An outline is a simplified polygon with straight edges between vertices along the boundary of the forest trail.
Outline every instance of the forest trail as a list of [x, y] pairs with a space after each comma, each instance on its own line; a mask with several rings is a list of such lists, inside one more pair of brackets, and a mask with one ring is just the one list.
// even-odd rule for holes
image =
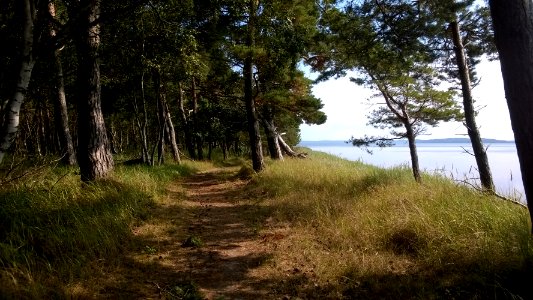
[[205, 296], [209, 299], [228, 297], [232, 299], [256, 299], [266, 296], [265, 286], [260, 278], [255, 276], [254, 269], [260, 266], [269, 256], [267, 247], [257, 232], [260, 225], [258, 217], [259, 207], [251, 203], [250, 199], [243, 199], [246, 182], [237, 178], [223, 169], [216, 169], [195, 175], [183, 182], [186, 199], [183, 204], [195, 211], [190, 220], [188, 228], [189, 238], [186, 243], [197, 237], [201, 245], [196, 249], [194, 243], [189, 243], [190, 249], [185, 251], [192, 282], [196, 283]]
[[[99, 295], [107, 298], [168, 299], [266, 299], [278, 298], [273, 289], [274, 283], [263, 274], [260, 266], [272, 257], [273, 245], [269, 242], [271, 234], [259, 234], [259, 229], [269, 225], [268, 209], [258, 204], [256, 200], [247, 198], [250, 193], [246, 191], [247, 181], [240, 179], [236, 176], [238, 169], [232, 168], [217, 168], [190, 176], [180, 180], [168, 188], [168, 196], [162, 203], [154, 207], [150, 218], [134, 230], [135, 239], [139, 248], [128, 255], [127, 262], [109, 275], [112, 280], [106, 280], [105, 287], [100, 288]], [[196, 291], [200, 291], [201, 297], [191, 296]]]

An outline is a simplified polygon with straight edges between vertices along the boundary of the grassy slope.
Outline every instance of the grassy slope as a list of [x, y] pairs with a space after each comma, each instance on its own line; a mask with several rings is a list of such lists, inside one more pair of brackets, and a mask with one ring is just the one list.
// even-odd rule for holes
[[373, 298], [475, 298], [510, 297], [514, 294], [531, 297], [527, 287], [527, 277], [531, 278], [533, 250], [527, 211], [521, 206], [480, 194], [470, 189], [457, 186], [445, 178], [425, 176], [422, 184], [415, 184], [409, 169], [400, 168], [385, 170], [315, 152], [308, 160], [292, 160], [271, 165], [267, 171], [255, 178], [255, 184], [259, 190], [267, 193], [266, 205], [274, 207], [278, 221], [288, 223], [296, 234], [284, 243], [274, 264], [279, 265], [278, 269], [297, 266], [303, 274], [299, 280], [287, 282], [285, 289], [299, 291], [302, 296], [317, 295], [317, 289], [322, 291], [324, 297]]
[[[531, 276], [533, 252], [527, 212], [523, 207], [458, 187], [444, 178], [424, 177], [424, 184], [415, 184], [408, 169], [385, 170], [313, 152], [309, 159], [270, 163], [267, 171], [253, 177], [247, 192], [272, 215], [270, 223], [286, 230], [286, 238], [277, 241], [274, 257], [264, 266], [266, 276], [278, 284], [277, 293], [306, 298], [489, 298], [519, 296], [532, 298], [526, 282]], [[111, 179], [92, 186], [81, 186], [72, 169], [57, 168], [43, 171], [39, 176], [0, 188], [0, 296], [65, 297], [63, 286], [78, 279], [92, 275], [91, 262], [106, 259], [108, 264], [132, 242], [131, 227], [150, 217], [150, 208], [158, 204], [165, 191], [166, 184], [177, 178], [212, 165], [188, 163], [182, 166], [171, 165], [153, 168], [120, 166]]]
[[150, 217], [151, 207], [157, 205], [158, 200], [166, 191], [166, 185], [180, 176], [186, 176], [205, 166], [200, 163], [194, 164], [170, 165], [154, 167], [136, 166], [118, 166], [111, 178], [91, 185], [81, 184], [75, 169], [60, 167], [46, 167], [33, 170], [32, 175], [0, 187], [0, 298], [46, 298], [67, 297], [65, 287], [69, 283], [77, 279], [94, 275], [95, 270], [91, 269], [90, 264], [96, 261], [104, 261], [106, 265], [115, 264], [114, 260], [132, 243], [131, 229], [136, 224]]

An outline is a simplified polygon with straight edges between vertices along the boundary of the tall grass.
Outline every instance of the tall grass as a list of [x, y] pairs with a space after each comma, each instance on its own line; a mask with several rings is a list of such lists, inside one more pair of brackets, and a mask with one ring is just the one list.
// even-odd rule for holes
[[128, 167], [119, 165], [112, 176], [108, 179], [91, 184], [82, 184], [74, 168], [54, 167], [42, 168], [33, 176], [14, 181], [0, 188], [0, 295], [7, 298], [22, 297], [37, 298], [64, 297], [62, 288], [64, 284], [90, 270], [84, 268], [88, 263], [100, 260], [107, 264], [112, 264], [114, 258], [128, 246], [131, 241], [131, 227], [136, 222], [148, 218], [155, 199], [163, 194], [167, 183], [176, 178], [190, 174], [195, 171], [196, 165], [185, 164], [179, 166], [170, 164], [156, 167], [134, 166]]
[[[455, 184], [444, 177], [424, 176], [422, 185], [414, 182], [409, 169], [400, 167], [387, 170], [344, 160], [314, 151], [308, 160], [291, 160], [274, 164], [253, 180], [255, 188], [268, 195], [265, 204], [273, 207], [279, 223], [288, 223], [295, 233], [284, 245], [276, 264], [287, 267], [282, 262], [305, 265], [319, 275], [314, 284], [322, 287], [327, 297], [418, 298], [468, 298], [522, 295], [531, 296], [527, 286], [527, 277], [532, 275], [533, 250], [527, 210], [520, 206]], [[306, 284], [298, 282], [286, 288], [299, 290], [305, 294]]]

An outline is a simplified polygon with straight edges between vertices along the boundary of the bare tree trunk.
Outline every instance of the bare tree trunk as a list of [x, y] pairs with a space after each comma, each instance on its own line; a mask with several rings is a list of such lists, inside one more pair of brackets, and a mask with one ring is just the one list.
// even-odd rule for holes
[[[68, 113], [65, 90], [63, 69], [60, 55], [61, 49], [55, 49], [53, 52], [53, 57], [56, 69], [55, 88], [57, 94], [54, 102], [55, 118], [55, 123], [57, 128], [60, 144], [60, 151], [62, 156], [62, 160], [65, 164], [73, 166], [77, 163], [75, 151], [69, 126]], [[55, 20], [56, 14], [55, 6], [53, 2], [48, 3], [48, 12], [51, 18]], [[51, 28], [50, 35], [52, 38], [56, 36], [55, 30]]]
[[174, 161], [178, 163], [178, 164], [181, 163], [178, 145], [177, 144], [176, 136], [174, 126], [171, 117], [168, 105], [166, 99], [166, 95], [163, 93], [161, 96], [162, 105], [164, 110], [165, 118], [165, 124], [166, 136], [168, 139], [171, 149], [173, 156]]
[[181, 121], [183, 125], [184, 131], [185, 141], [185, 145], [191, 159], [196, 159], [196, 157], [193, 143], [191, 135], [191, 131], [190, 124], [188, 120], [186, 112], [184, 108], [184, 103], [183, 90], [181, 86], [181, 83], [179, 83], [179, 91], [178, 104], [180, 112]]
[[267, 138], [267, 143], [269, 151], [270, 157], [275, 160], [283, 160], [283, 155], [280, 147], [277, 130], [273, 123], [273, 120], [268, 121], [264, 118], [262, 118], [263, 127], [265, 131]]
[[282, 135], [277, 134], [277, 136], [278, 142], [282, 151], [287, 155], [291, 157], [297, 157], [304, 158], [306, 157], [305, 154], [296, 152], [285, 142], [281, 136]]
[[412, 170], [413, 175], [416, 182], [420, 183], [421, 181], [421, 177], [419, 165], [419, 161], [418, 157], [414, 131], [412, 126], [408, 121], [404, 121], [404, 126], [406, 129], [406, 136], [407, 136], [410, 153]]
[[116, 146], [116, 133], [113, 119], [111, 119], [108, 134], [109, 143], [111, 150], [112, 154], [118, 154], [118, 152]]
[[165, 107], [163, 103], [163, 93], [162, 84], [160, 70], [154, 67], [152, 70], [153, 79], [156, 97], [157, 99], [157, 113], [158, 127], [159, 135], [157, 145], [158, 160], [158, 164], [160, 165], [164, 164], [165, 138], [166, 116], [165, 111]]
[[227, 146], [226, 141], [223, 141], [221, 146], [222, 148], [223, 155], [223, 159], [226, 160], [227, 158]]
[[498, 49], [503, 77], [506, 97], [515, 139], [525, 193], [530, 215], [533, 219], [533, 161], [533, 52], [533, 3], [529, 0], [489, 0], [494, 27], [496, 44]]
[[196, 80], [193, 76], [192, 80], [192, 84], [191, 91], [192, 89], [193, 111], [193, 126], [194, 138], [194, 142], [196, 146], [197, 155], [196, 156], [198, 160], [204, 160], [203, 147], [203, 141], [202, 137], [200, 133], [200, 127], [198, 115], [199, 111], [198, 95], [196, 89]]
[[143, 119], [141, 124], [140, 114], [137, 102], [137, 98], [134, 93], [134, 102], [133, 102], [135, 114], [135, 119], [137, 127], [138, 128], [141, 141], [141, 159], [144, 164], [152, 165], [148, 148], [147, 135], [147, 117], [146, 104], [144, 92], [144, 73], [141, 77], [141, 98], [143, 110], [142, 113]]
[[64, 155], [63, 162], [68, 165], [74, 165], [77, 163], [75, 150], [69, 126], [67, 105], [66, 100], [66, 96], [64, 86], [63, 72], [61, 60], [57, 49], [54, 56], [55, 60], [56, 72], [56, 90], [57, 94], [54, 102], [55, 112], [55, 122], [58, 129], [62, 155]]
[[101, 92], [99, 59], [100, 35], [100, 27], [98, 21], [100, 13], [100, 0], [81, 0], [73, 15], [80, 15], [78, 27], [80, 31], [76, 34], [76, 44], [78, 55], [79, 72], [78, 77], [79, 90], [78, 101], [78, 161], [80, 168], [81, 180], [86, 181], [91, 181], [106, 177], [113, 169], [114, 165], [101, 106]]
[[253, 94], [253, 54], [252, 49], [255, 43], [254, 40], [254, 22], [256, 10], [256, 0], [250, 0], [249, 2], [250, 16], [248, 22], [248, 34], [246, 44], [249, 51], [245, 58], [243, 71], [244, 81], [244, 98], [246, 109], [248, 125], [248, 129], [250, 144], [253, 168], [256, 172], [260, 172], [265, 168], [262, 149], [259, 125], [255, 105], [255, 100]]
[[478, 169], [482, 188], [489, 191], [494, 191], [494, 186], [491, 172], [486, 151], [482, 142], [480, 133], [475, 120], [475, 112], [471, 90], [471, 85], [469, 68], [465, 57], [464, 48], [460, 34], [460, 30], [458, 22], [450, 22], [450, 28], [452, 32], [452, 37], [454, 45], [454, 50], [462, 88], [463, 102], [466, 126], [471, 142]]
[[213, 142], [209, 141], [208, 142], [208, 160], [211, 160], [212, 158]]
[[0, 134], [0, 164], [5, 154], [9, 149], [15, 139], [20, 121], [20, 113], [21, 107], [25, 99], [35, 61], [33, 53], [34, 36], [33, 35], [34, 31], [35, 9], [34, 4], [29, 0], [23, 0], [23, 13], [22, 17], [24, 21], [23, 36], [23, 44], [21, 50], [21, 62], [14, 94], [7, 104]]

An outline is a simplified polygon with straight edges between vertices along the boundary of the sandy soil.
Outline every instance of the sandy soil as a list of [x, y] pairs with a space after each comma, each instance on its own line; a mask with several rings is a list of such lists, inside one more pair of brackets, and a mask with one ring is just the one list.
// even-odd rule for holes
[[[246, 192], [246, 182], [235, 177], [236, 169], [223, 168], [200, 173], [176, 183], [169, 188], [168, 195], [161, 205], [154, 207], [150, 218], [134, 230], [136, 248], [125, 256], [114, 268], [105, 267], [105, 261], [100, 264], [100, 270], [104, 275], [98, 284], [99, 290], [96, 294], [88, 292], [97, 298], [150, 299], [185, 299], [192, 289], [199, 290], [206, 299], [281, 299], [284, 295], [277, 295], [274, 287], [277, 280], [266, 279], [262, 266], [266, 265], [271, 257], [277, 240], [285, 237], [269, 225], [268, 211]], [[80, 295], [87, 294], [82, 285], [71, 287], [72, 293]]]

